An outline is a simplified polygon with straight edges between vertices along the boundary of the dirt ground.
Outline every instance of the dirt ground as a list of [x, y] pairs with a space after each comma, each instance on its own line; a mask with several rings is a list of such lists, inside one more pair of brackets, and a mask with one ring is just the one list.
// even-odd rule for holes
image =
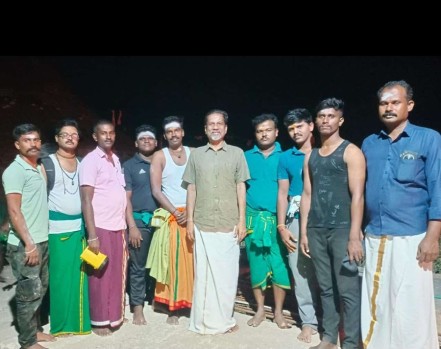
[[[56, 342], [46, 343], [41, 342], [40, 344], [51, 349], [69, 349], [78, 348], [111, 349], [128, 348], [132, 349], [143, 348], [165, 348], [224, 349], [234, 348], [243, 349], [267, 349], [278, 348], [303, 349], [319, 343], [318, 335], [313, 336], [312, 345], [299, 342], [296, 338], [300, 330], [296, 327], [285, 330], [279, 329], [273, 322], [265, 321], [257, 328], [247, 326], [246, 321], [251, 317], [238, 313], [234, 315], [240, 327], [238, 332], [224, 335], [199, 335], [187, 330], [190, 319], [185, 317], [180, 319], [179, 325], [173, 326], [165, 324], [167, 315], [153, 312], [148, 304], [144, 310], [145, 315], [148, 322], [147, 326], [138, 326], [131, 323], [132, 315], [126, 306], [126, 316], [130, 321], [109, 337], [100, 337], [94, 334], [64, 338], [59, 338]], [[15, 328], [11, 326], [12, 318], [10, 308], [8, 303], [15, 293], [15, 288], [8, 290], [0, 290], [0, 349], [19, 349]], [[6, 282], [0, 284], [2, 288], [8, 284], [12, 284], [15, 280], [11, 271], [10, 266], [6, 266], [2, 274]], [[49, 325], [45, 325], [45, 332], [49, 331]]]

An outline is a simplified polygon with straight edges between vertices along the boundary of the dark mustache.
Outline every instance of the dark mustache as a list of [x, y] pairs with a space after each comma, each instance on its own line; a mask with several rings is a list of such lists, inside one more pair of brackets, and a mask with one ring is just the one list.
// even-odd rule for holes
[[32, 150], [40, 151], [40, 149], [35, 147], [34, 148], [30, 148], [27, 152], [34, 151]]
[[390, 116], [395, 116], [396, 118], [397, 114], [390, 112], [386, 113], [385, 113], [381, 116], [385, 117]]

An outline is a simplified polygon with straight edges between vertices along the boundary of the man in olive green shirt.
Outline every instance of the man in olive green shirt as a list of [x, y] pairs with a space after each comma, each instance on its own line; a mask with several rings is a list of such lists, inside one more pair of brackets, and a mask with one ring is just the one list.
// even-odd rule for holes
[[226, 144], [224, 140], [227, 131], [228, 114], [220, 110], [212, 110], [205, 115], [205, 132], [209, 141], [207, 145], [194, 150], [191, 155], [182, 179], [187, 185], [187, 237], [195, 241], [195, 273], [194, 290], [190, 321], [189, 330], [202, 334], [213, 334], [233, 332], [239, 328], [232, 316], [233, 312], [239, 273], [239, 258], [240, 254], [239, 243], [246, 236], [245, 217], [246, 195], [245, 181], [250, 177], [243, 151], [237, 147]]

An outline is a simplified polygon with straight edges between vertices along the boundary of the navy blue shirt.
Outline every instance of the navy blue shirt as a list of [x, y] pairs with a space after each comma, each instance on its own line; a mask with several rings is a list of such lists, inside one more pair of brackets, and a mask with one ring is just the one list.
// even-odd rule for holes
[[132, 196], [131, 200], [134, 212], [152, 212], [158, 207], [152, 195], [150, 180], [150, 163], [142, 159], [138, 153], [123, 164], [123, 170], [126, 184], [125, 191], [132, 191]]
[[431, 129], [415, 126], [408, 122], [402, 133], [393, 142], [384, 130], [365, 139], [362, 146], [362, 150], [366, 158], [367, 166], [367, 175], [365, 196], [366, 200], [366, 232], [375, 235], [407, 236], [420, 234], [426, 231], [429, 220], [441, 220], [441, 137], [439, 133]]

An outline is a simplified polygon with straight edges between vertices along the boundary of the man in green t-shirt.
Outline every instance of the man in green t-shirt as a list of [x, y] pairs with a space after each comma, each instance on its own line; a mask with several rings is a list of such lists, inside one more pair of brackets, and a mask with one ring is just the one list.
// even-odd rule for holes
[[13, 131], [14, 144], [19, 153], [14, 160], [4, 172], [2, 178], [7, 204], [11, 228], [8, 238], [7, 252], [14, 275], [17, 280], [16, 293], [15, 297], [17, 309], [18, 339], [22, 348], [39, 349], [44, 348], [37, 341], [52, 341], [56, 339], [52, 336], [38, 331], [38, 310], [48, 287], [48, 207], [47, 202], [46, 179], [38, 162], [41, 146], [40, 131], [34, 124], [22, 124], [15, 127]]

